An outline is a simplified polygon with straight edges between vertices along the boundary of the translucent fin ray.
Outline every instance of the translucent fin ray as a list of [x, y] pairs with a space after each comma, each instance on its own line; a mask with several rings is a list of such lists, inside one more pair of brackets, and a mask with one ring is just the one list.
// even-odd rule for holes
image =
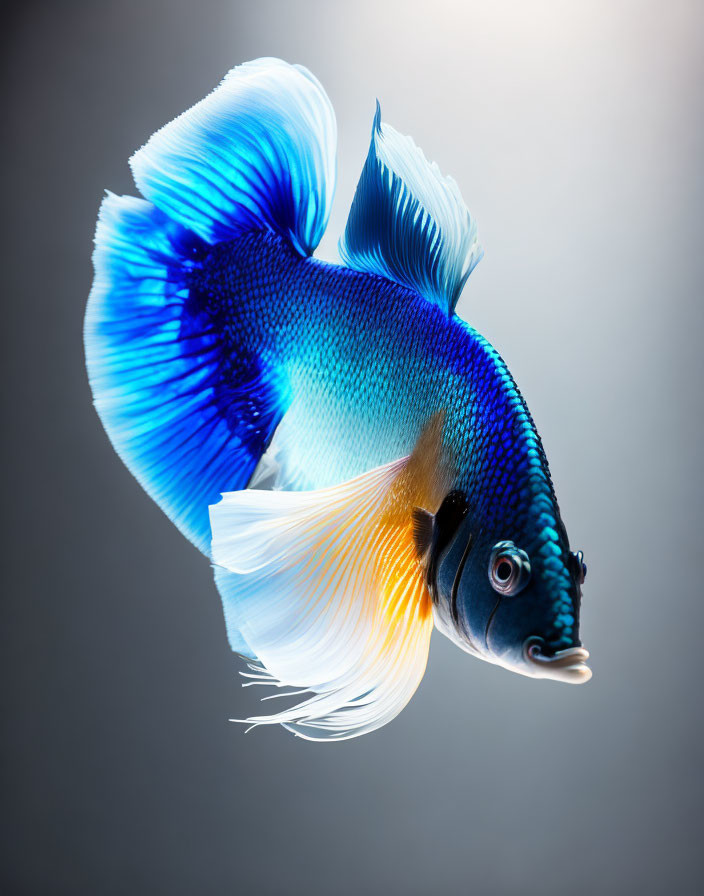
[[335, 187], [336, 169], [336, 124], [332, 105], [320, 84], [306, 68], [265, 57], [234, 68], [212, 93], [154, 134], [130, 160], [135, 181], [142, 194], [164, 212], [210, 244], [229, 239], [246, 230], [268, 228], [289, 240], [302, 255], [309, 255], [321, 239], [327, 223]]
[[483, 251], [478, 241], [476, 224], [466, 207], [454, 179], [443, 177], [436, 163], [429, 163], [410, 137], [401, 135], [385, 122], [382, 126], [378, 102], [370, 148], [357, 188], [339, 249], [342, 260], [351, 268], [382, 275], [412, 289], [451, 314], [468, 276], [482, 257]]

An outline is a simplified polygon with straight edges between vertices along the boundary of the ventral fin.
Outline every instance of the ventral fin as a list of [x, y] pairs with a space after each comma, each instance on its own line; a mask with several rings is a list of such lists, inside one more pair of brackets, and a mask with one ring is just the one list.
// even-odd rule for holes
[[305, 699], [290, 709], [246, 720], [253, 724], [282, 724], [304, 738], [322, 740], [350, 738], [379, 727], [392, 719], [410, 699], [424, 674], [433, 622], [431, 603], [413, 538], [412, 506], [434, 502], [438, 487], [433, 444], [441, 433], [441, 423], [431, 420], [412, 455], [373, 470], [336, 487], [313, 491], [259, 491], [251, 489], [227, 494], [211, 510], [213, 562], [227, 571], [228, 592], [223, 594], [231, 641], [245, 645], [258, 660], [250, 665], [252, 680], [305, 693]]
[[288, 449], [290, 443], [288, 439], [296, 437], [297, 433], [288, 432], [288, 418], [285, 414], [277, 427], [266, 451], [261, 457], [255, 469], [247, 486], [249, 489], [268, 490], [306, 491], [311, 489], [312, 485], [304, 470], [291, 459]]
[[429, 162], [410, 137], [401, 135], [389, 125], [381, 122], [380, 107], [377, 102], [370, 148], [357, 188], [344, 234], [339, 246], [342, 259], [350, 268], [382, 275], [412, 289], [451, 314], [468, 276], [482, 257], [483, 251], [478, 241], [476, 224], [465, 205], [455, 181], [442, 175], [437, 165]]

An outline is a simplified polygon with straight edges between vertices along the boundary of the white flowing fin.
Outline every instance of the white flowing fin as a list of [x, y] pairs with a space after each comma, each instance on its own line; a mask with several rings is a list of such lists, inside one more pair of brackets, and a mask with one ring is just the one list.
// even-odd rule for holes
[[425, 671], [433, 622], [431, 603], [413, 541], [412, 505], [436, 505], [444, 484], [437, 462], [440, 425], [428, 426], [411, 458], [400, 459], [333, 488], [307, 492], [245, 490], [224, 495], [221, 503], [211, 507], [212, 555], [215, 563], [240, 580], [225, 610], [229, 630], [237, 630], [258, 660], [250, 665], [252, 680], [307, 693], [307, 698], [287, 710], [246, 720], [253, 724], [282, 724], [304, 738], [322, 740], [354, 737], [379, 727], [397, 715], [414, 693]]

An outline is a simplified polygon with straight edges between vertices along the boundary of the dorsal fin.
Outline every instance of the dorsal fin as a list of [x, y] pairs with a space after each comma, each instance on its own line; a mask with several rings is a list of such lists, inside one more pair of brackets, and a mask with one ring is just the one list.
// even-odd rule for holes
[[339, 245], [341, 258], [350, 268], [382, 275], [416, 291], [451, 314], [468, 276], [484, 254], [477, 240], [477, 228], [464, 203], [457, 185], [451, 178], [443, 177], [437, 165], [429, 162], [411, 138], [400, 134], [387, 124], [381, 124], [380, 107], [378, 101], [369, 152], [357, 188], [344, 234]]

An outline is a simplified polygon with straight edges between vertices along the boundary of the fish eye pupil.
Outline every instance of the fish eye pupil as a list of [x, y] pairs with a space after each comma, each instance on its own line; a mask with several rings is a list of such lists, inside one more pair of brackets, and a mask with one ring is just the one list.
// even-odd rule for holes
[[496, 567], [496, 576], [499, 581], [504, 582], [508, 580], [512, 573], [512, 564], [507, 560], [501, 560]]

